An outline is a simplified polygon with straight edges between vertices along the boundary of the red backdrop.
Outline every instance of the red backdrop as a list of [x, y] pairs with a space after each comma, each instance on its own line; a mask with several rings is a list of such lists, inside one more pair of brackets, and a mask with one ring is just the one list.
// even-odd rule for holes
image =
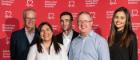
[[0, 0], [0, 60], [10, 60], [9, 48], [11, 32], [12, 32], [16, 30], [20, 29], [23, 27], [23, 23], [22, 14], [23, 10], [28, 7], [32, 7], [36, 9], [37, 11], [37, 20], [36, 25], [38, 26], [41, 22], [46, 21], [47, 21], [52, 24], [54, 31], [55, 29], [55, 33], [59, 33], [61, 30], [60, 24], [59, 21], [59, 17], [60, 13], [64, 11], [68, 11], [72, 13], [74, 17], [73, 26], [73, 28], [77, 31], [78, 31], [76, 23], [76, 17], [79, 12], [83, 11], [87, 11], [91, 13], [93, 17], [94, 22], [93, 29], [100, 34], [105, 38], [107, 39], [109, 33], [111, 20], [112, 16], [113, 13], [115, 9], [121, 6], [128, 8], [131, 14], [132, 20], [133, 29], [137, 35], [138, 43], [138, 52], [139, 60], [140, 60], [140, 24], [140, 0]]

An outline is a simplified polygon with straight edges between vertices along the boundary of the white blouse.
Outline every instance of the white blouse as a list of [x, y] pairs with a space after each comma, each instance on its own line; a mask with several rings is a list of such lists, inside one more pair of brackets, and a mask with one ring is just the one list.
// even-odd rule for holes
[[50, 54], [48, 54], [48, 52], [45, 48], [43, 44], [41, 44], [42, 48], [42, 52], [40, 54], [37, 49], [37, 44], [35, 44], [30, 48], [27, 58], [27, 60], [68, 60], [68, 58], [65, 48], [64, 49], [63, 45], [59, 44], [61, 48], [60, 52], [57, 54], [55, 52], [53, 44], [51, 45], [50, 50]]

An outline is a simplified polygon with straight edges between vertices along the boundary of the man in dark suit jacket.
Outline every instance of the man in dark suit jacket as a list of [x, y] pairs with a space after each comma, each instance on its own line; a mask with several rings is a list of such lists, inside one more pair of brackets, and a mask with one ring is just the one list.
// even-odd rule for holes
[[56, 36], [57, 38], [57, 42], [61, 43], [62, 44], [63, 44], [66, 49], [67, 53], [69, 52], [69, 47], [73, 39], [78, 36], [79, 33], [73, 30], [72, 27], [73, 16], [72, 15], [70, 12], [62, 12], [60, 16], [60, 22], [62, 29], [63, 32], [62, 32]]
[[36, 26], [35, 28], [36, 15], [36, 11], [35, 10], [31, 8], [28, 8], [24, 10], [23, 14], [24, 24], [24, 28], [20, 30], [13, 32], [11, 36], [10, 42], [10, 46], [11, 60], [26, 60], [27, 58], [28, 52], [30, 47], [37, 42], [38, 38], [38, 32]]

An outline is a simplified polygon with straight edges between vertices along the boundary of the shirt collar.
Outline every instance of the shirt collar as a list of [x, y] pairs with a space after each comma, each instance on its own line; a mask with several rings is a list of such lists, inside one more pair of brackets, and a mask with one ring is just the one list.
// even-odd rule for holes
[[65, 37], [69, 37], [70, 39], [73, 35], [73, 30], [70, 30], [69, 34], [67, 35], [66, 36], [63, 32], [63, 36]]
[[[25, 32], [29, 33], [28, 32], [26, 26], [25, 28]], [[35, 27], [33, 31], [32, 33], [35, 33]]]
[[[53, 50], [54, 46], [53, 42], [50, 47], [50, 52]], [[43, 43], [41, 43], [41, 45], [44, 51], [47, 51]]]
[[88, 38], [93, 37], [95, 36], [95, 32], [93, 31], [89, 32], [89, 34], [85, 37], [84, 37], [79, 34], [79, 36], [78, 37], [83, 39], [86, 38], [90, 37]]

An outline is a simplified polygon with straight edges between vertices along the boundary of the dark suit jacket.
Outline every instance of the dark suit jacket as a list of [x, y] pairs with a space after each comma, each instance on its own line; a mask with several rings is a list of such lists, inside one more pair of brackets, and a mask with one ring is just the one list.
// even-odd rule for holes
[[28, 53], [30, 46], [31, 46], [36, 43], [38, 39], [38, 34], [39, 36], [37, 29], [35, 29], [35, 35], [33, 40], [30, 44], [27, 37], [26, 36], [25, 30], [23, 27], [23, 29], [13, 32], [11, 36], [10, 43], [10, 50], [11, 56], [11, 60], [26, 60], [27, 58]]
[[[63, 33], [61, 33], [56, 36], [57, 38], [57, 42], [63, 44]], [[75, 37], [76, 37], [80, 34], [79, 33], [73, 30], [73, 34], [71, 42]]]

